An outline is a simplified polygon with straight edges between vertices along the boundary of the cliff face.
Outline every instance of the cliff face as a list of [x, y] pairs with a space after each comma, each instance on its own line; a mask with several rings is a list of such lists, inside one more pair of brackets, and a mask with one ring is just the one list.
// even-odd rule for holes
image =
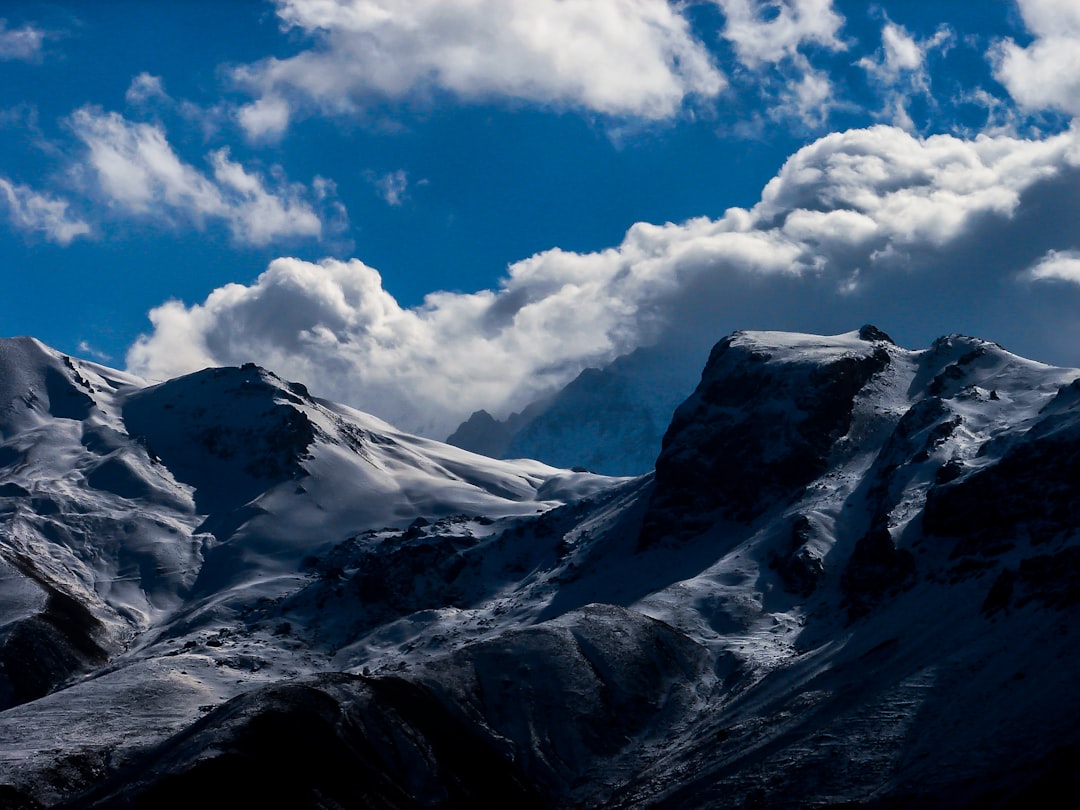
[[656, 487], [646, 525], [645, 543], [669, 533], [692, 534], [703, 517], [714, 516], [748, 523], [772, 506], [798, 497], [807, 485], [827, 471], [837, 441], [847, 435], [852, 425], [856, 397], [873, 377], [882, 373], [891, 363], [891, 340], [869, 327], [860, 334], [830, 341], [801, 339], [793, 346], [778, 344], [770, 333], [735, 333], [714, 347], [695, 393], [675, 412], [656, 465]]

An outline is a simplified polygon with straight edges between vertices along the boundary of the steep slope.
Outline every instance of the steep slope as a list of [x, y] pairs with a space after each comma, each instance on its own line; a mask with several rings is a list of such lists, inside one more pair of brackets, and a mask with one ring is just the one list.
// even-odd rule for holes
[[[435, 661], [419, 676], [321, 677], [299, 685], [273, 687], [238, 698], [136, 763], [131, 772], [89, 797], [80, 797], [79, 807], [140, 807], [182, 806], [206, 796], [225, 773], [246, 785], [234, 799], [287, 801], [291, 807], [464, 807], [484, 803], [543, 808], [577, 791], [592, 803], [610, 777], [627, 739], [659, 733], [666, 724], [685, 716], [712, 682], [707, 651], [669, 627], [628, 610], [596, 605], [551, 622], [462, 648], [459, 654]], [[296, 775], [281, 785], [281, 771]], [[289, 751], [302, 740], [299, 757]]]
[[672, 622], [698, 637], [718, 630], [717, 644], [738, 656], [755, 675], [722, 694], [670, 759], [645, 769], [614, 806], [809, 806], [839, 802], [887, 806], [953, 807], [1019, 806], [1052, 784], [1076, 797], [1079, 786], [1066, 775], [1080, 748], [1075, 722], [1080, 703], [1065, 674], [1078, 664], [1074, 631], [1066, 617], [1075, 580], [1077, 486], [1069, 468], [1076, 372], [1025, 361], [986, 341], [950, 335], [921, 353], [899, 349], [879, 330], [834, 337], [739, 333], [718, 344], [695, 395], [680, 409], [665, 440], [643, 534], [644, 545], [688, 550], [711, 542], [719, 560], [695, 577], [644, 598], [637, 608]]
[[7, 574], [0, 590], [23, 608], [0, 618], [0, 700], [6, 706], [40, 696], [77, 670], [101, 663], [172, 606], [194, 579], [201, 557], [202, 540], [192, 532], [196, 522], [189, 492], [164, 470], [156, 469], [143, 447], [126, 435], [119, 415], [123, 389], [142, 384], [136, 378], [61, 355], [28, 338], [0, 341], [0, 556]]
[[875, 375], [880, 375], [892, 362], [885, 334], [865, 329], [858, 334], [830, 340], [813, 337], [783, 337], [766, 333], [736, 333], [720, 342], [712, 352], [696, 392], [676, 411], [656, 464], [657, 482], [643, 542], [668, 529], [679, 534], [693, 533], [698, 523], [720, 516], [747, 523], [778, 502], [799, 497], [806, 486], [827, 470], [835, 443], [850, 432], [856, 396]]

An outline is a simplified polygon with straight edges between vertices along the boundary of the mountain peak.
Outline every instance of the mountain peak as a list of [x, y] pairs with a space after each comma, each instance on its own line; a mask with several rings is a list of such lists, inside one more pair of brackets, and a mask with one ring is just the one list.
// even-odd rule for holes
[[882, 341], [895, 345], [893, 340], [888, 334], [871, 324], [865, 324], [857, 331], [860, 339], [871, 342]]
[[833, 446], [850, 428], [857, 393], [875, 376], [888, 369], [898, 349], [881, 341], [869, 343], [859, 336], [862, 330], [833, 336], [780, 332], [738, 331], [721, 340], [712, 351], [697, 390], [678, 408], [663, 441], [663, 448], [656, 464], [656, 485], [642, 541], [647, 544], [666, 534], [684, 535], [696, 531], [702, 517], [718, 511], [733, 520], [750, 521], [779, 499], [793, 497], [826, 469]]

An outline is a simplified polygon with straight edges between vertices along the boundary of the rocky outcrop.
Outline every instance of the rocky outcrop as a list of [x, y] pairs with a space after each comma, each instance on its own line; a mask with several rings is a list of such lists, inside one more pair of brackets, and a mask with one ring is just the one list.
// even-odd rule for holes
[[863, 330], [871, 340], [852, 335], [794, 352], [783, 344], [772, 345], [769, 333], [734, 333], [714, 347], [695, 393], [675, 412], [656, 465], [656, 484], [641, 541], [646, 546], [666, 536], [687, 537], [721, 518], [748, 524], [771, 507], [796, 499], [804, 487], [826, 470], [834, 443], [848, 432], [856, 395], [870, 379], [890, 365], [890, 355], [877, 330]]

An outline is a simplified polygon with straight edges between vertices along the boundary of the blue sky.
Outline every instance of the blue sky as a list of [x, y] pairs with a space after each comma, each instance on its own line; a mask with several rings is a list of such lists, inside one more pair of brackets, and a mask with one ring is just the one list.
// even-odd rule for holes
[[440, 436], [478, 406], [503, 414], [582, 370], [656, 341], [684, 347], [688, 365], [700, 366], [709, 344], [737, 327], [846, 331], [870, 320], [915, 347], [944, 332], [972, 332], [1047, 362], [1080, 365], [1080, 230], [1080, 130], [1080, 8], [1071, 0], [949, 0], [933, 3], [820, 0], [305, 0], [6, 2], [0, 8], [0, 248], [4, 279], [0, 334], [31, 334], [64, 351], [156, 378], [249, 359], [412, 429]]

